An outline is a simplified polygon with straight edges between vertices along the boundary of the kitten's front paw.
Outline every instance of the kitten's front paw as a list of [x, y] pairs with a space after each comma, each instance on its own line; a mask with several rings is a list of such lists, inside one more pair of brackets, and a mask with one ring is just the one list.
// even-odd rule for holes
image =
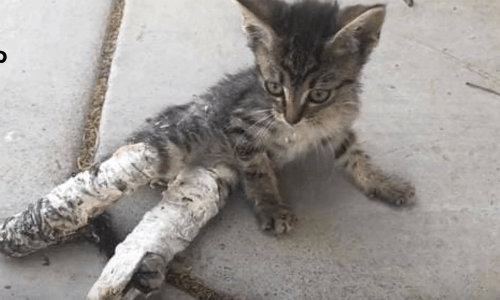
[[297, 221], [297, 219], [292, 209], [288, 205], [281, 203], [276, 203], [270, 204], [266, 203], [260, 205], [256, 207], [256, 215], [262, 230], [266, 232], [278, 235], [288, 233], [293, 227]]
[[404, 181], [394, 180], [389, 180], [379, 184], [377, 187], [369, 189], [367, 192], [367, 196], [371, 198], [378, 198], [383, 201], [389, 204], [397, 206], [409, 206], [415, 204], [416, 200], [416, 192], [414, 187], [409, 183]]

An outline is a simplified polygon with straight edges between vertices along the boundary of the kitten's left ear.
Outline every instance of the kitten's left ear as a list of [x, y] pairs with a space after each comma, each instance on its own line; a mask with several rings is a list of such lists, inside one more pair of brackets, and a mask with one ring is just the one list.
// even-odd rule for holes
[[342, 27], [327, 44], [324, 48], [328, 50], [328, 54], [338, 57], [346, 55], [353, 55], [358, 54], [364, 61], [368, 56], [372, 50], [378, 43], [380, 36], [381, 28], [385, 18], [386, 10], [385, 5], [380, 4], [372, 6], [357, 6], [349, 7], [339, 12], [339, 20]]

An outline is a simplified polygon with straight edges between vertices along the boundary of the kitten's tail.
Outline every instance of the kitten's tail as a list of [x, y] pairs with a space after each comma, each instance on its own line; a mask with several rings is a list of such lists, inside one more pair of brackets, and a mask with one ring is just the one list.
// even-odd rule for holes
[[118, 236], [113, 228], [112, 219], [110, 213], [104, 212], [89, 220], [88, 230], [84, 236], [85, 240], [89, 241], [94, 244], [96, 244], [100, 252], [104, 254], [109, 259], [114, 255], [116, 246], [121, 242], [118, 237]]

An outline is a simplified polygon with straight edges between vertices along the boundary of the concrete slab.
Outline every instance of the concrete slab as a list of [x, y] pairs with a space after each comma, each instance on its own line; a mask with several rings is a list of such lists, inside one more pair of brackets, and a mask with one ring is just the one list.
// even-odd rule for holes
[[[325, 153], [313, 154], [288, 166], [281, 175], [282, 191], [296, 209], [300, 222], [291, 236], [275, 239], [261, 234], [248, 205], [236, 194], [226, 209], [203, 232], [192, 246], [178, 258], [178, 264], [192, 268], [193, 274], [215, 289], [248, 299], [496, 299], [500, 295], [498, 241], [500, 222], [499, 154], [500, 123], [497, 114], [500, 108], [499, 97], [464, 85], [468, 81], [500, 89], [499, 44], [500, 29], [499, 22], [500, 4], [494, 1], [457, 0], [453, 1], [419, 1], [411, 10], [401, 1], [391, 1], [381, 42], [365, 72], [364, 106], [357, 127], [372, 157], [386, 169], [414, 181], [419, 195], [419, 205], [413, 209], [398, 211], [364, 198], [333, 165], [330, 157]], [[138, 1], [128, 2], [101, 126], [100, 155], [111, 151], [147, 117], [160, 110], [164, 105], [188, 102], [192, 94], [199, 94], [224, 73], [250, 64], [252, 60], [240, 30], [240, 17], [230, 1], [214, 0], [203, 6], [187, 1], [173, 0], [160, 3]], [[144, 210], [158, 199], [158, 192], [144, 191], [117, 205], [113, 212], [124, 233], [131, 228]]]
[[[68, 178], [75, 169], [75, 162], [80, 144], [84, 119], [100, 56], [100, 50], [109, 12], [111, 1], [93, 0], [84, 2], [59, 0], [51, 1], [28, 0], [24, 1], [3, 1], [0, 10], [0, 49], [8, 54], [7, 61], [0, 65], [0, 194], [1, 202], [0, 221], [18, 212]], [[103, 265], [103, 260], [91, 245], [69, 246], [52, 249], [25, 259], [0, 258], [0, 299], [38, 299], [42, 300], [73, 299], [82, 299], [98, 276]]]

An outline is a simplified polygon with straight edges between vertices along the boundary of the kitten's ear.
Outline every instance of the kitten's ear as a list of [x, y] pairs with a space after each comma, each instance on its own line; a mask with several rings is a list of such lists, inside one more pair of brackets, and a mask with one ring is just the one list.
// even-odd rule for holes
[[278, 9], [281, 4], [280, 2], [273, 0], [234, 0], [240, 11], [243, 17], [243, 21], [242, 28], [247, 35], [251, 46], [254, 46], [261, 41], [264, 45], [269, 46], [275, 37], [275, 33], [271, 26], [273, 18], [273, 13]]
[[346, 8], [339, 13], [338, 22], [342, 27], [326, 45], [326, 49], [328, 49], [329, 54], [338, 57], [348, 55], [359, 54], [361, 59], [365, 60], [368, 56], [373, 48], [377, 45], [380, 36], [381, 28], [385, 18], [386, 10], [385, 5], [380, 4], [372, 6], [354, 6]]

